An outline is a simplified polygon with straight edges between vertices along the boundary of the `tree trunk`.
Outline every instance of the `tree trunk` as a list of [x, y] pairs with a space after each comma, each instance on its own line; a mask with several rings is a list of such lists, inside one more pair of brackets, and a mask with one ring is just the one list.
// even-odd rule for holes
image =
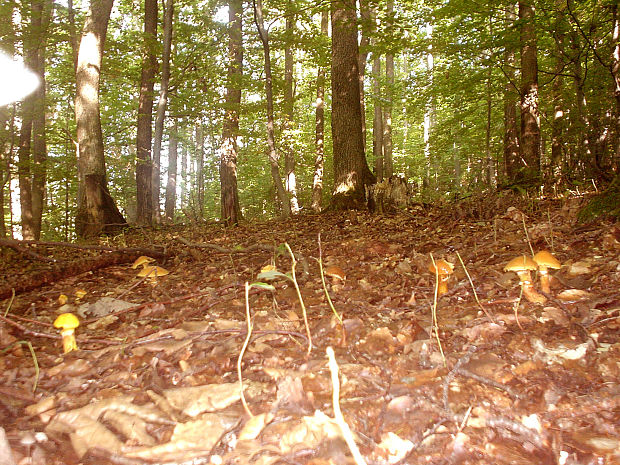
[[[30, 162], [31, 141], [34, 101], [34, 95], [32, 94], [25, 98], [22, 104], [22, 112], [18, 154], [18, 174], [21, 216], [22, 238], [28, 240], [34, 239], [34, 227], [32, 205], [32, 192]], [[27, 59], [27, 64], [31, 65], [31, 60]]]
[[[382, 127], [383, 133], [383, 154], [384, 176], [389, 179], [393, 174], [393, 158], [392, 153], [393, 149], [392, 136], [392, 120], [393, 98], [394, 76], [394, 56], [392, 52], [388, 52], [385, 57], [386, 67], [386, 91], [385, 100], [386, 104], [383, 107], [383, 123]], [[393, 0], [388, 0], [387, 5], [388, 27], [392, 23], [393, 9], [394, 5]]]
[[119, 226], [125, 226], [126, 222], [116, 206], [108, 190], [107, 186], [103, 139], [99, 109], [99, 94], [100, 72], [109, 17], [114, 0], [91, 0], [90, 10], [85, 22], [79, 49], [76, 77], [76, 87], [77, 91], [75, 105], [77, 137], [79, 147], [78, 174], [80, 183], [76, 221], [76, 232], [79, 237], [87, 237], [118, 230]]
[[[505, 175], [508, 183], [513, 184], [517, 182], [518, 165], [520, 156], [519, 151], [519, 134], [517, 128], [517, 109], [518, 95], [516, 83], [515, 51], [511, 46], [511, 42], [507, 41], [506, 48], [504, 52], [504, 73], [507, 80], [504, 89], [504, 133], [503, 144], [504, 166]], [[516, 21], [515, 5], [511, 3], [506, 10], [506, 30], [510, 30], [514, 25]]]
[[152, 178], [153, 169], [151, 155], [152, 131], [153, 89], [157, 63], [153, 48], [157, 37], [157, 23], [158, 9], [157, 0], [145, 0], [144, 9], [144, 24], [142, 66], [137, 124], [137, 136], [136, 143], [137, 153], [136, 176], [136, 197], [137, 203], [136, 220], [139, 225], [148, 225], [152, 224], [153, 211], [155, 206], [153, 205]]
[[368, 52], [368, 47], [370, 43], [370, 35], [367, 29], [372, 19], [372, 10], [369, 8], [367, 0], [360, 0], [360, 15], [362, 20], [361, 35], [359, 43], [359, 79], [360, 103], [362, 118], [362, 138], [364, 149], [366, 149], [366, 139], [367, 131], [365, 113], [365, 92], [364, 85]]
[[[325, 140], [324, 127], [324, 112], [325, 102], [324, 98], [325, 72], [325, 68], [319, 63], [317, 78], [317, 92], [315, 122], [315, 143], [316, 151], [314, 169], [312, 204], [312, 209], [316, 212], [321, 212], [321, 206], [323, 182], [324, 164], [324, 144]], [[325, 37], [328, 35], [329, 17], [327, 9], [324, 9], [321, 14], [321, 35]]]
[[380, 77], [381, 75], [381, 59], [379, 54], [376, 50], [374, 54], [372, 67], [373, 79], [374, 107], [373, 130], [373, 151], [375, 166], [375, 173], [378, 182], [382, 181], [384, 177], [384, 165], [383, 142], [383, 114], [380, 95], [381, 91]]
[[551, 152], [550, 169], [553, 181], [556, 186], [560, 183], [563, 172], [563, 152], [564, 142], [563, 138], [564, 128], [564, 103], [562, 94], [563, 80], [562, 74], [565, 66], [565, 62], [564, 57], [566, 54], [564, 47], [566, 31], [566, 22], [564, 10], [565, 2], [562, 0], [556, 0], [557, 19], [556, 20], [554, 36], [557, 49], [555, 59], [555, 65], [554, 76], [551, 90], [553, 107], [553, 116], [551, 120]]
[[280, 174], [278, 161], [279, 159], [275, 143], [274, 119], [273, 110], [273, 95], [271, 65], [269, 40], [267, 31], [265, 30], [262, 9], [262, 0], [254, 0], [254, 13], [255, 21], [263, 47], [264, 54], [265, 84], [265, 88], [267, 104], [267, 138], [269, 150], [269, 160], [271, 168], [271, 173], [283, 217], [288, 218], [291, 213], [291, 208]]
[[168, 222], [173, 222], [176, 202], [177, 172], [178, 137], [178, 126], [176, 120], [172, 129], [169, 135], [168, 164], [168, 172], [165, 199], [165, 217]]
[[524, 185], [533, 187], [540, 182], [540, 137], [539, 114], [537, 46], [537, 38], [535, 28], [535, 9], [532, 0], [519, 1], [519, 16], [521, 27], [521, 135], [521, 154], [522, 164], [519, 168], [521, 172], [520, 180]]
[[359, 55], [357, 37], [355, 0], [331, 0], [332, 48], [332, 126], [334, 177], [334, 188], [331, 206], [336, 209], [351, 208], [362, 208], [366, 206], [365, 186], [375, 183], [375, 179], [369, 168], [365, 157], [362, 133], [362, 118], [359, 94]]
[[[289, 42], [285, 49], [285, 84], [284, 107], [284, 126], [285, 174], [285, 187], [289, 197], [291, 211], [294, 215], [299, 212], [299, 205], [297, 197], [297, 185], [295, 171], [295, 164], [294, 139], [293, 133], [294, 125], [294, 103], [293, 80], [293, 51]], [[295, 18], [289, 0], [287, 7], [286, 29], [288, 37], [293, 37], [293, 29], [295, 22]]]
[[615, 145], [614, 149], [615, 167], [616, 175], [620, 175], [620, 20], [618, 12], [618, 7], [617, 2], [611, 4], [613, 20], [613, 28], [612, 41], [613, 45], [612, 56], [612, 64], [611, 68], [614, 84], [613, 89], [615, 100]]
[[32, 148], [33, 161], [32, 192], [32, 219], [34, 238], [36, 240], [40, 239], [43, 212], [44, 208], [47, 168], [46, 127], [45, 129], [46, 113], [45, 99], [46, 95], [45, 68], [45, 61], [48, 30], [54, 7], [53, 0], [37, 0], [32, 2], [32, 23], [35, 34], [37, 46], [33, 58], [33, 68], [40, 81], [40, 85], [33, 95]]
[[159, 198], [161, 182], [160, 176], [161, 170], [160, 159], [161, 161], [161, 149], [164, 127], [165, 114], [168, 101], [168, 90], [170, 78], [170, 61], [174, 12], [174, 0], [166, 0], [163, 24], [163, 41], [162, 64], [162, 72], [160, 93], [156, 112], [154, 142], [153, 155], [152, 188], [153, 222], [157, 224], [160, 220]]
[[[425, 177], [423, 183], [425, 190], [433, 189], [437, 188], [436, 183], [432, 181], [434, 176], [438, 174], [432, 169], [433, 161], [431, 151], [431, 132], [434, 125], [435, 111], [435, 102], [432, 94], [426, 105], [424, 116], [423, 130], [424, 148], [424, 153], [426, 169]], [[426, 66], [429, 77], [429, 81], [432, 88], [433, 83], [434, 65], [434, 57], [432, 47], [432, 40], [433, 26], [430, 24], [426, 24], [426, 35], [429, 42], [429, 48], [426, 57]]]
[[198, 218], [204, 218], [204, 194], [205, 190], [204, 185], [204, 134], [201, 122], [196, 125], [196, 156], [197, 168], [196, 166], [197, 174], [196, 178], [197, 180], [197, 193], [196, 197], [197, 203], [196, 214]]
[[491, 151], [491, 137], [492, 115], [492, 69], [489, 65], [487, 72], [487, 81], [486, 85], [487, 89], [486, 97], [487, 113], [486, 129], [485, 134], [485, 158], [483, 166], [485, 175], [485, 182], [488, 189], [494, 187], [495, 181], [495, 166], [493, 157]]
[[180, 202], [182, 210], [187, 204], [187, 187], [188, 165], [188, 156], [185, 144], [182, 144], [181, 149], [181, 197]]
[[242, 21], [243, 5], [242, 0], [229, 0], [229, 26], [228, 75], [226, 97], [226, 112], [223, 123], [220, 151], [220, 166], [219, 170], [221, 190], [221, 220], [228, 226], [237, 225], [242, 217], [238, 195], [237, 176], [238, 141], [239, 127], [239, 116], [241, 97], [241, 86], [243, 55], [242, 32]]

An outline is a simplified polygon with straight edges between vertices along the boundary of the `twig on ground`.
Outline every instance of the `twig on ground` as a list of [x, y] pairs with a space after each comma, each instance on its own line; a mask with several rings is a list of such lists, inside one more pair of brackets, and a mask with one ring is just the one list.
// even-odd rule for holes
[[254, 417], [246, 401], [244, 394], [242, 372], [241, 368], [243, 355], [250, 341], [253, 327], [251, 319], [249, 304], [249, 292], [250, 286], [247, 281], [245, 284], [245, 305], [246, 311], [247, 333], [238, 357], [237, 366], [240, 394], [243, 407], [246, 413], [250, 418]]
[[353, 437], [353, 433], [351, 431], [342, 414], [339, 403], [339, 387], [338, 366], [333, 349], [332, 347], [327, 347], [326, 352], [328, 359], [328, 363], [331, 375], [332, 389], [332, 399], [334, 414], [334, 418], [340, 429], [357, 465], [366, 465], [366, 462], [364, 458], [361, 454]]

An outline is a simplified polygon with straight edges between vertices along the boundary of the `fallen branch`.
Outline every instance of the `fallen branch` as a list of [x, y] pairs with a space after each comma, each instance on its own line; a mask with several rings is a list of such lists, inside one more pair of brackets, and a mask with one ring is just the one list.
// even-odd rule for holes
[[276, 250], [276, 247], [267, 245], [259, 244], [253, 244], [245, 248], [241, 247], [229, 248], [222, 247], [214, 244], [206, 243], [193, 243], [182, 237], [177, 237], [178, 241], [187, 246], [197, 248], [210, 249], [220, 253], [230, 254], [234, 254], [245, 253], [257, 250], [262, 251], [266, 251], [272, 253]]

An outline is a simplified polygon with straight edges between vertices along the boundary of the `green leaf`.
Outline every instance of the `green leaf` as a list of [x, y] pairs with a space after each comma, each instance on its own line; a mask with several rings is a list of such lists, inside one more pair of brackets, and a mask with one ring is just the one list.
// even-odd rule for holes
[[250, 284], [251, 289], [253, 287], [267, 290], [275, 291], [275, 287], [273, 285], [261, 282], [257, 282]]
[[262, 272], [257, 275], [257, 279], [268, 280], [266, 281], [273, 280], [280, 278], [284, 278], [290, 280], [292, 278], [288, 275], [283, 273], [276, 270], [273, 270], [271, 271]]

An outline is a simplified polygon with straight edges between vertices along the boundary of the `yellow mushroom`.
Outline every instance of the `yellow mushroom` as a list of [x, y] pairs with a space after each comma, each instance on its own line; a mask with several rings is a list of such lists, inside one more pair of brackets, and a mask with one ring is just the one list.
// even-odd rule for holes
[[513, 259], [504, 267], [504, 271], [511, 271], [516, 272], [518, 276], [525, 296], [530, 302], [537, 303], [543, 303], [547, 300], [543, 295], [539, 294], [534, 288], [531, 281], [531, 271], [535, 271], [538, 266], [532, 258], [523, 255]]
[[440, 259], [429, 264], [429, 271], [437, 274], [438, 278], [438, 287], [437, 294], [440, 295], [447, 293], [448, 289], [448, 281], [450, 276], [453, 272], [454, 266], [453, 264], [442, 259]]
[[332, 278], [332, 282], [335, 283], [340, 280], [341, 281], [345, 281], [346, 279], [346, 274], [344, 270], [340, 267], [336, 265], [332, 265], [325, 268], [324, 273], [327, 276]]
[[54, 322], [54, 327], [61, 329], [61, 332], [64, 354], [74, 350], [77, 350], [77, 346], [74, 331], [79, 325], [79, 320], [73, 313], [64, 313], [59, 315]]
[[169, 274], [168, 270], [161, 267], [157, 266], [144, 265], [144, 268], [138, 273], [137, 277], [147, 277], [153, 279], [157, 277], [165, 276], [165, 275]]
[[132, 265], [132, 268], [135, 269], [142, 265], [142, 266], [146, 266], [150, 263], [154, 261], [156, 261], [152, 258], [147, 256], [141, 256], [136, 259]]
[[537, 263], [540, 276], [540, 280], [541, 286], [542, 291], [546, 293], [550, 293], [550, 284], [548, 270], [549, 268], [556, 269], [561, 268], [561, 263], [549, 252], [545, 250], [540, 251], [534, 255], [533, 260]]

